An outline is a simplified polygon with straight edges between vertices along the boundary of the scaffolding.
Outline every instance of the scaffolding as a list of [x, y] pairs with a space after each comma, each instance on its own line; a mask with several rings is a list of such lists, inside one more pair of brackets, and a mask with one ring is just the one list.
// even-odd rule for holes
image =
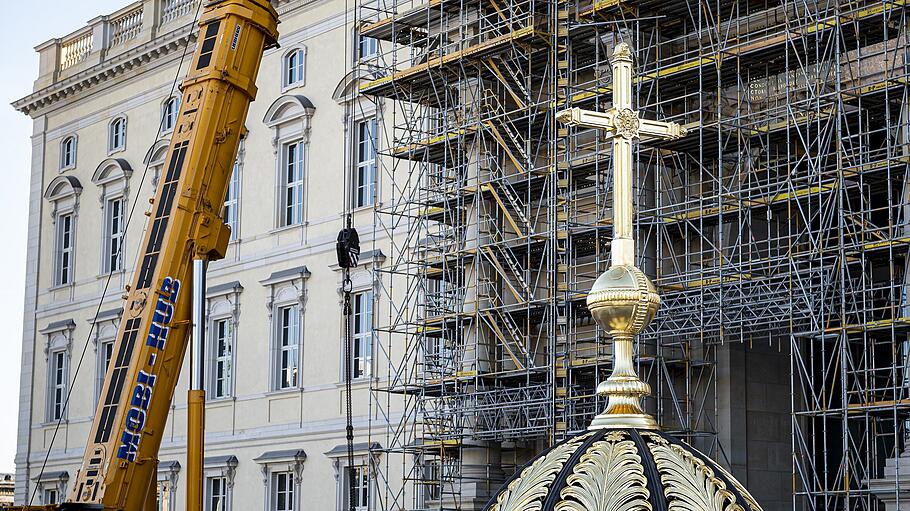
[[608, 56], [620, 40], [631, 44], [635, 56], [634, 99], [643, 116], [677, 122], [689, 128], [686, 138], [635, 148], [638, 265], [652, 277], [664, 300], [657, 318], [638, 342], [638, 364], [656, 392], [645, 404], [665, 429], [715, 458], [726, 457], [717, 432], [718, 352], [726, 343], [769, 344], [789, 355], [793, 510], [879, 510], [883, 498], [908, 498], [897, 479], [882, 483], [886, 468], [899, 464], [910, 414], [908, 359], [910, 316], [907, 306], [910, 195], [907, 178], [910, 158], [910, 41], [906, 0], [817, 1], [683, 0], [359, 0], [355, 16], [359, 36], [377, 41], [378, 52], [358, 61], [359, 93], [375, 102], [380, 118], [379, 182], [385, 187], [374, 225], [390, 242], [388, 258], [378, 271], [377, 284], [389, 310], [375, 330], [389, 376], [372, 390], [375, 420], [370, 435], [381, 444], [376, 469], [380, 509], [476, 509], [505, 477], [543, 447], [583, 429], [603, 404], [592, 390], [611, 368], [611, 349], [583, 306], [588, 288], [609, 263], [612, 182], [609, 141], [594, 130], [557, 125], [554, 113], [568, 107], [609, 109], [611, 72]]

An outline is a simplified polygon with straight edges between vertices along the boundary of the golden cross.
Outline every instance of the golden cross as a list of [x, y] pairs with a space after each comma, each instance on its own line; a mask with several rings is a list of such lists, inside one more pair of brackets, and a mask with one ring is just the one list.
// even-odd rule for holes
[[590, 429], [619, 428], [657, 429], [657, 422], [641, 408], [641, 397], [650, 395], [650, 386], [637, 375], [633, 359], [633, 338], [644, 330], [657, 312], [660, 302], [659, 296], [654, 286], [641, 270], [635, 267], [634, 241], [632, 237], [633, 214], [632, 175], [632, 142], [636, 137], [643, 141], [676, 139], [686, 134], [686, 129], [679, 124], [642, 119], [632, 107], [632, 56], [628, 44], [621, 43], [615, 48], [611, 61], [613, 72], [613, 106], [603, 113], [574, 108], [558, 112], [556, 119], [570, 126], [579, 126], [603, 129], [612, 140], [614, 181], [613, 200], [614, 235], [611, 248], [611, 266], [594, 284], [587, 297], [587, 306], [596, 322], [609, 333], [613, 340], [613, 371], [608, 379], [598, 384], [597, 393], [608, 397], [608, 408], [593, 420]]
[[611, 61], [613, 72], [612, 84], [613, 106], [604, 113], [574, 108], [561, 111], [556, 116], [557, 120], [569, 126], [578, 126], [604, 129], [613, 143], [613, 161], [614, 183], [613, 199], [614, 235], [611, 251], [613, 265], [634, 265], [634, 242], [632, 238], [633, 197], [632, 192], [632, 140], [638, 137], [641, 141], [678, 139], [686, 134], [686, 129], [677, 123], [655, 121], [641, 118], [632, 107], [632, 53], [627, 43], [621, 43], [615, 47]]

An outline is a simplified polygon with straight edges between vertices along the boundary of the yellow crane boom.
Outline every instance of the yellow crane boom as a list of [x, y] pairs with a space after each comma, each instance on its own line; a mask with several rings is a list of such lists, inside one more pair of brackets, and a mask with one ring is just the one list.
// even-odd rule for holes
[[[221, 218], [222, 206], [250, 102], [256, 97], [256, 79], [264, 49], [276, 43], [278, 15], [268, 0], [209, 0], [201, 16], [198, 42], [188, 73], [181, 86], [182, 101], [165, 164], [149, 213], [150, 219], [143, 238], [131, 286], [127, 290], [123, 316], [86, 447], [83, 462], [72, 489], [61, 509], [155, 510], [157, 456], [188, 342], [191, 321], [192, 261], [222, 259], [231, 233]], [[201, 389], [190, 392], [190, 439], [188, 443], [188, 474], [201, 473], [204, 393]], [[189, 481], [188, 508], [201, 506], [201, 481]]]

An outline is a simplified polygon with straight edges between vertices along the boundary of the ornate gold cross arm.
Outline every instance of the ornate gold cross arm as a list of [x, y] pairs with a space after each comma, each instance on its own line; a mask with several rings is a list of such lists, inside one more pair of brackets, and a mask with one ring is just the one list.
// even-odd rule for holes
[[639, 118], [632, 109], [621, 109], [611, 108], [605, 112], [585, 110], [576, 107], [559, 112], [556, 116], [557, 120], [569, 126], [596, 128], [605, 130], [608, 137], [622, 137], [628, 139], [638, 138], [643, 142], [648, 142], [656, 140], [675, 140], [688, 134], [686, 128], [676, 122], [662, 122]]

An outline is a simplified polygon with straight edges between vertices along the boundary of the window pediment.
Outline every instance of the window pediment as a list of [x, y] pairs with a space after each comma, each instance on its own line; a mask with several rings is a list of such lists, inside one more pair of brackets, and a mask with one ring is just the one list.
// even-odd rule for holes
[[265, 114], [263, 121], [268, 127], [274, 128], [280, 125], [302, 120], [305, 128], [309, 128], [309, 118], [315, 113], [315, 106], [306, 96], [289, 94], [280, 97], [274, 101]]
[[92, 182], [98, 185], [103, 186], [107, 184], [121, 180], [128, 180], [132, 174], [133, 170], [127, 160], [120, 158], [108, 158], [99, 164], [92, 176]]
[[340, 104], [353, 99], [357, 97], [359, 84], [363, 80], [367, 81], [375, 77], [371, 74], [361, 69], [356, 69], [351, 71], [343, 77], [334, 90], [332, 96], [335, 101]]
[[170, 139], [160, 139], [150, 148], [143, 159], [143, 164], [151, 166], [161, 165], [164, 163], [170, 143]]
[[81, 194], [83, 188], [80, 181], [75, 176], [58, 176], [49, 184], [44, 195], [45, 199], [52, 201], [56, 201]]

